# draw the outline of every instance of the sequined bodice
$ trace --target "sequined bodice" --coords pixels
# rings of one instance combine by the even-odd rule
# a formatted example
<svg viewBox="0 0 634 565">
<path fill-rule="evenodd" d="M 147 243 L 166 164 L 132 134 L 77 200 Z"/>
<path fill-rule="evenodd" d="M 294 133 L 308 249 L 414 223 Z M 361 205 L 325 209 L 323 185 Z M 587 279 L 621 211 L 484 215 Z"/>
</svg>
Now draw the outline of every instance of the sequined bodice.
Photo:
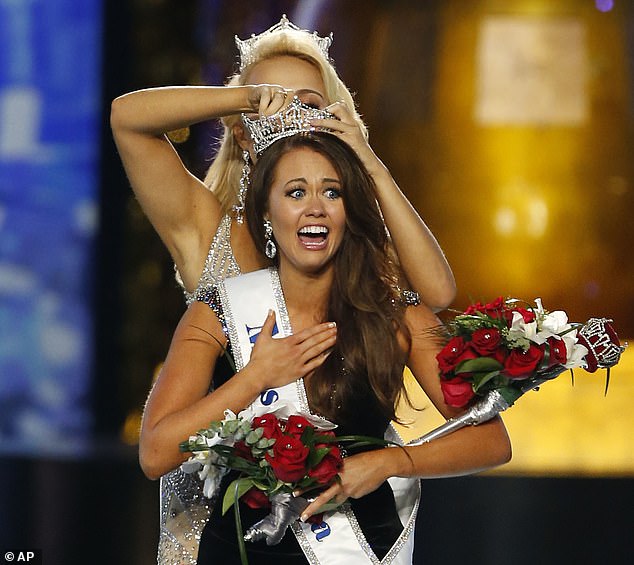
<svg viewBox="0 0 634 565">
<path fill-rule="evenodd" d="M 157 561 L 158 565 L 195 565 L 197 559 L 200 536 L 209 516 L 213 502 L 203 496 L 200 482 L 194 475 L 186 475 L 178 468 L 160 478 L 160 534 Z M 211 243 L 205 264 L 196 290 L 190 293 L 185 289 L 179 271 L 175 268 L 177 281 L 183 289 L 187 305 L 191 304 L 198 293 L 227 278 L 239 275 L 240 269 L 234 256 L 230 239 L 232 217 L 226 214 L 222 219 Z"/>
<path fill-rule="evenodd" d="M 189 306 L 194 299 L 197 291 L 200 289 L 209 287 L 227 278 L 239 275 L 240 269 L 235 258 L 231 244 L 231 223 L 232 219 L 230 215 L 225 215 L 222 219 L 211 243 L 202 273 L 198 283 L 197 289 L 193 292 L 188 292 L 185 288 L 180 274 L 175 265 L 175 278 L 183 290 L 186 303 Z"/>
</svg>

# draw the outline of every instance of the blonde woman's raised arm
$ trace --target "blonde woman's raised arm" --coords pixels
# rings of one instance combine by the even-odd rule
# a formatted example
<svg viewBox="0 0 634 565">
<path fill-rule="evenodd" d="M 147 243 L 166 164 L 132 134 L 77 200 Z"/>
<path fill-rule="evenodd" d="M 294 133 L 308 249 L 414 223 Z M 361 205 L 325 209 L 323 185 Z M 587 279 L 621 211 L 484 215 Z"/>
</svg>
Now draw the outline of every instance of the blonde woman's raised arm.
<svg viewBox="0 0 634 565">
<path fill-rule="evenodd" d="M 431 231 L 400 189 L 387 168 L 373 151 L 349 110 L 343 103 L 336 103 L 327 108 L 339 119 L 321 120 L 314 120 L 313 124 L 329 128 L 333 133 L 348 143 L 356 152 L 375 181 L 379 205 L 402 267 L 412 289 L 419 293 L 423 302 L 436 311 L 441 310 L 449 306 L 455 297 L 456 291 L 455 280 L 451 269 L 439 244 Z"/>
<path fill-rule="evenodd" d="M 190 86 L 153 88 L 132 92 L 114 99 L 111 110 L 111 126 L 116 144 L 130 183 L 142 208 L 168 249 L 182 276 L 186 288 L 193 290 L 197 285 L 211 240 L 221 219 L 221 206 L 215 195 L 185 167 L 176 151 L 165 134 L 170 131 L 208 120 L 245 111 L 259 111 L 264 104 L 270 114 L 278 108 L 270 99 L 282 88 L 272 85 L 221 87 Z M 281 95 L 279 105 L 285 100 Z"/>
</svg>

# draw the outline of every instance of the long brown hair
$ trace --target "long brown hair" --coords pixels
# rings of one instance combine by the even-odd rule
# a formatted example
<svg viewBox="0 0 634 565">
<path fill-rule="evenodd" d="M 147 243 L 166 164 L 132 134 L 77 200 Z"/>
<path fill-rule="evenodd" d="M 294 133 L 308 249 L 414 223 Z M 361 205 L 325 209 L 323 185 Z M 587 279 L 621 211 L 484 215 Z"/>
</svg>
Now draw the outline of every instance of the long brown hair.
<svg viewBox="0 0 634 565">
<path fill-rule="evenodd" d="M 335 274 L 328 301 L 326 319 L 337 323 L 337 344 L 331 354 L 310 380 L 311 401 L 314 409 L 324 416 L 340 421 L 347 416 L 337 408 L 351 405 L 356 392 L 369 385 L 380 411 L 387 419 L 394 419 L 396 403 L 403 389 L 403 371 L 405 356 L 397 340 L 397 332 L 410 337 L 403 322 L 404 308 L 399 298 L 397 267 L 391 257 L 388 235 L 378 207 L 374 182 L 354 151 L 344 142 L 329 133 L 316 132 L 309 134 L 300 134 L 277 141 L 266 150 L 255 165 L 246 201 L 246 215 L 249 228 L 258 249 L 263 252 L 265 243 L 263 223 L 276 166 L 282 156 L 298 148 L 308 148 L 326 157 L 337 171 L 343 189 L 342 195 L 346 216 L 346 230 L 341 245 L 334 258 Z"/>
</svg>

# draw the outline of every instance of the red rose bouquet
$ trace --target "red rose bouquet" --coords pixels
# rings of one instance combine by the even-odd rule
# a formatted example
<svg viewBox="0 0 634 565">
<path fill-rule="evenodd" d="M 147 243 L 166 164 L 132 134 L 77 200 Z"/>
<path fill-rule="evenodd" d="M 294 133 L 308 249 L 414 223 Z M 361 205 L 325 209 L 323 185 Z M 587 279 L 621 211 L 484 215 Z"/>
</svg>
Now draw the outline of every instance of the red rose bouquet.
<svg viewBox="0 0 634 565">
<path fill-rule="evenodd" d="M 247 541 L 266 540 L 267 545 L 275 545 L 281 540 L 288 526 L 301 515 L 308 502 L 305 498 L 292 496 L 295 491 L 305 491 L 326 487 L 336 480 L 343 463 L 341 444 L 354 448 L 370 445 L 387 446 L 386 440 L 362 436 L 336 436 L 332 430 L 337 426 L 326 420 L 309 414 L 292 413 L 289 405 L 283 404 L 274 411 L 261 414 L 248 409 L 237 415 L 230 411 L 225 411 L 225 420 L 212 422 L 208 428 L 201 430 L 180 445 L 181 451 L 193 454 L 181 467 L 185 473 L 198 473 L 199 478 L 204 481 L 203 494 L 210 498 L 215 494 L 224 475 L 230 470 L 239 471 L 238 477 L 231 482 L 224 494 L 222 512 L 226 513 L 235 503 L 235 513 L 243 562 L 246 562 L 239 511 L 236 503 L 239 499 L 252 508 L 271 508 L 270 514 L 263 520 L 249 528 L 243 539 Z M 333 509 L 336 505 L 324 509 Z"/>
<path fill-rule="evenodd" d="M 617 364 L 623 349 L 609 319 L 592 318 L 586 324 L 570 323 L 564 311 L 547 312 L 538 298 L 533 307 L 517 300 L 499 298 L 488 304 L 474 303 L 442 328 L 442 332 L 448 341 L 437 356 L 440 372 L 441 386 L 446 404 L 456 407 L 470 407 L 463 416 L 451 420 L 423 437 L 420 441 L 430 441 L 465 425 L 472 425 L 484 422 L 512 405 L 523 394 L 556 377 L 568 369 L 581 368 L 591 372 L 601 368 L 609 368 Z"/>
</svg>

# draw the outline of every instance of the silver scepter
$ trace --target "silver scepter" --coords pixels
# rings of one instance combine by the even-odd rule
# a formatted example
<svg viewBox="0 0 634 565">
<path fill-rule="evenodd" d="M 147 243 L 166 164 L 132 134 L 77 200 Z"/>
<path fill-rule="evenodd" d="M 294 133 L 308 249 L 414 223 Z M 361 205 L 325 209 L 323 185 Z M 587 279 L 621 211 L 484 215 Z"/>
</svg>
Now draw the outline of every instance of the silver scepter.
<svg viewBox="0 0 634 565">
<path fill-rule="evenodd" d="M 506 399 L 499 390 L 495 389 L 490 391 L 473 405 L 462 415 L 448 420 L 443 424 L 414 441 L 415 444 L 426 443 L 449 434 L 465 426 L 481 424 L 491 419 L 514 404 L 514 400 Z M 514 397 L 518 398 L 530 390 L 536 389 L 545 382 L 552 379 L 568 369 L 561 365 L 557 365 L 532 377 L 520 381 L 516 381 L 517 385 L 513 387 Z"/>
</svg>

